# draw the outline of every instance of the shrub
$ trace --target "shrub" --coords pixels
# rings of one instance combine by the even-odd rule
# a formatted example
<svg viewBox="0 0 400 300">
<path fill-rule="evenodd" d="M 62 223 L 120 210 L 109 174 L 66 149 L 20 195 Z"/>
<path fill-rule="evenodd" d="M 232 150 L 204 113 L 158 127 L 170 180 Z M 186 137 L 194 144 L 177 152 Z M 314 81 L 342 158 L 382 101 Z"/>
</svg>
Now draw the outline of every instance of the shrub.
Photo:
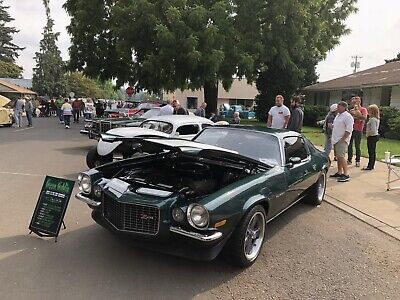
<svg viewBox="0 0 400 300">
<path fill-rule="evenodd" d="M 315 106 L 311 106 L 307 105 L 304 108 L 304 116 L 303 125 L 317 127 L 316 122 L 321 120 L 325 118 L 328 112 L 328 107 L 319 105 Z"/>
<path fill-rule="evenodd" d="M 394 107 L 382 106 L 380 108 L 380 121 L 379 134 L 383 137 L 390 138 L 394 138 L 396 135 L 400 135 L 400 117 L 399 115 L 400 111 L 396 108 Z"/>
</svg>

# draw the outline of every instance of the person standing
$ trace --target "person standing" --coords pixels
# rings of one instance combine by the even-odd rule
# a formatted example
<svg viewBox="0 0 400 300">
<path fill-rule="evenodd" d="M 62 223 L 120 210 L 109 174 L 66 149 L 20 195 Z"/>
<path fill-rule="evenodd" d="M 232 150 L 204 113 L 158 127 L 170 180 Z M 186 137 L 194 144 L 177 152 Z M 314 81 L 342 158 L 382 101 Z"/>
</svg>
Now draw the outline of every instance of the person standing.
<svg viewBox="0 0 400 300">
<path fill-rule="evenodd" d="M 331 152 L 332 148 L 332 141 L 331 143 L 332 134 L 333 122 L 335 118 L 337 113 L 337 109 L 338 105 L 337 104 L 333 104 L 330 106 L 330 110 L 328 114 L 325 118 L 323 126 L 323 130 L 325 135 L 325 139 L 324 152 L 329 156 Z"/>
<path fill-rule="evenodd" d="M 204 117 L 205 119 L 206 114 L 205 109 L 207 105 L 207 103 L 203 102 L 200 107 L 196 110 L 195 115 L 197 116 Z"/>
<path fill-rule="evenodd" d="M 275 99 L 275 106 L 274 106 L 269 110 L 267 123 L 267 127 L 275 128 L 280 129 L 286 129 L 290 118 L 290 110 L 283 103 L 285 98 L 281 95 L 277 95 Z"/>
<path fill-rule="evenodd" d="M 25 109 L 26 115 L 28 122 L 28 127 L 32 127 L 32 123 L 34 108 L 33 104 L 30 98 L 25 98 L 26 102 L 25 103 Z"/>
<path fill-rule="evenodd" d="M 349 177 L 346 161 L 346 155 L 353 130 L 354 120 L 351 114 L 347 111 L 348 107 L 347 103 L 343 101 L 338 102 L 337 110 L 338 114 L 335 118 L 333 123 L 332 138 L 331 140 L 334 148 L 334 152 L 337 159 L 337 172 L 329 177 L 338 178 L 338 182 L 346 182 L 350 180 L 350 175 Z"/>
<path fill-rule="evenodd" d="M 88 120 L 92 119 L 92 116 L 95 110 L 95 108 L 93 102 L 91 98 L 88 98 L 85 104 L 84 109 L 84 115 L 85 119 L 89 119 Z"/>
<path fill-rule="evenodd" d="M 15 122 L 17 127 L 22 127 L 22 115 L 24 108 L 25 103 L 23 99 L 19 98 L 21 99 L 17 99 L 14 106 L 14 116 Z"/>
<path fill-rule="evenodd" d="M 364 125 L 368 115 L 367 109 L 361 106 L 361 97 L 356 96 L 351 98 L 351 102 L 353 106 L 350 112 L 354 119 L 354 126 L 353 131 L 349 145 L 348 150 L 348 155 L 347 164 L 350 165 L 352 164 L 353 152 L 353 141 L 354 143 L 356 152 L 355 161 L 355 166 L 360 168 L 361 148 L 361 142 Z"/>
<path fill-rule="evenodd" d="M 59 118 L 60 124 L 63 124 L 64 123 L 63 118 L 63 114 L 61 108 L 64 102 L 63 98 L 60 95 L 56 101 L 56 109 L 58 110 L 56 110 L 58 118 Z"/>
<path fill-rule="evenodd" d="M 173 115 L 174 113 L 174 108 L 172 106 L 172 101 L 173 100 L 169 99 L 167 100 L 167 104 L 160 109 L 160 115 Z"/>
<path fill-rule="evenodd" d="M 369 120 L 366 125 L 366 130 L 367 144 L 369 160 L 367 166 L 362 169 L 365 170 L 373 170 L 375 165 L 376 157 L 376 145 L 379 140 L 379 133 L 378 133 L 380 121 L 380 114 L 378 105 L 373 104 L 368 107 Z"/>
<path fill-rule="evenodd" d="M 65 126 L 66 129 L 69 129 L 70 127 L 70 119 L 72 115 L 73 108 L 69 102 L 68 98 L 67 100 L 66 98 L 65 101 L 61 108 L 62 110 Z M 79 111 L 78 112 L 79 114 Z"/>
<path fill-rule="evenodd" d="M 231 124 L 240 124 L 240 120 L 241 121 L 239 112 L 234 112 L 233 114 L 233 118 L 231 122 Z"/>
<path fill-rule="evenodd" d="M 81 106 L 81 101 L 80 101 L 77 99 L 75 99 L 72 103 L 72 112 L 74 119 L 73 123 L 79 123 L 79 119 Z M 65 104 L 64 102 L 63 106 Z M 65 117 L 65 114 L 64 115 Z"/>
<path fill-rule="evenodd" d="M 303 124 L 304 114 L 303 110 L 301 109 L 300 98 L 299 96 L 293 96 L 291 100 L 291 104 L 290 117 L 287 128 L 288 130 L 295 131 L 299 133 L 301 133 L 302 128 Z"/>
<path fill-rule="evenodd" d="M 174 108 L 174 113 L 172 114 L 177 115 L 188 115 L 187 111 L 181 106 L 179 101 L 178 100 L 174 100 L 172 104 L 172 105 Z"/>
</svg>

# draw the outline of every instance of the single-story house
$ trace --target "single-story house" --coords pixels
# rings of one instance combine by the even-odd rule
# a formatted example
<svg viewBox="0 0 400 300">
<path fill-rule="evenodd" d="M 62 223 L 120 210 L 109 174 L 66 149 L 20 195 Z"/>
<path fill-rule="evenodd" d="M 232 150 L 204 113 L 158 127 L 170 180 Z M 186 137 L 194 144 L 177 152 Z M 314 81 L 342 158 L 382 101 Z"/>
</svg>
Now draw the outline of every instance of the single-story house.
<svg viewBox="0 0 400 300">
<path fill-rule="evenodd" d="M 21 86 L 12 83 L 7 80 L 1 79 L 0 80 L 0 94 L 5 96 L 11 99 L 14 99 L 25 96 L 35 97 L 37 94 L 31 90 Z"/>
<path fill-rule="evenodd" d="M 258 92 L 255 84 L 248 84 L 245 79 L 241 80 L 235 78 L 229 91 L 225 91 L 221 83 L 219 83 L 218 92 L 218 98 L 217 107 L 227 103 L 231 105 L 242 105 L 246 107 L 254 107 L 254 100 Z M 204 89 L 194 90 L 195 91 L 189 90 L 177 90 L 172 93 L 163 93 L 163 99 L 165 100 L 169 99 L 173 100 L 177 100 L 180 102 L 181 106 L 187 109 L 195 109 L 199 107 L 204 100 Z"/>
<path fill-rule="evenodd" d="M 363 100 L 362 105 L 366 107 L 371 104 L 375 104 L 385 106 L 391 106 L 400 108 L 400 61 L 396 61 L 362 71 L 328 81 L 319 83 L 305 87 L 302 91 L 305 95 L 306 103 L 316 105 L 324 105 L 328 106 L 341 100 L 348 101 L 352 95 L 357 95 L 362 96 Z"/>
</svg>

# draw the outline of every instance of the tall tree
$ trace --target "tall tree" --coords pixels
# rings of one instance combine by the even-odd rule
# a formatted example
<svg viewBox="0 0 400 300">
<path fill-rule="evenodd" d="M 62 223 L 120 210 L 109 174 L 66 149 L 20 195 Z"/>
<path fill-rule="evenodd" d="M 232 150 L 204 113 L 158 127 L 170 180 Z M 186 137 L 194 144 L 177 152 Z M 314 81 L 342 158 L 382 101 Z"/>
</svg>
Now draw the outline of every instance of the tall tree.
<svg viewBox="0 0 400 300">
<path fill-rule="evenodd" d="M 14 63 L 6 62 L 0 60 L 0 77 L 5 78 L 21 78 L 23 69 L 15 64 Z"/>
<path fill-rule="evenodd" d="M 347 17 L 357 10 L 355 6 L 356 0 L 331 0 L 327 1 L 307 0 L 295 0 L 291 1 L 265 1 L 266 22 L 263 26 L 263 34 L 266 45 L 264 59 L 257 81 L 257 86 L 259 90 L 257 115 L 259 119 L 264 120 L 270 107 L 274 105 L 274 99 L 277 94 L 281 94 L 287 99 L 300 87 L 314 83 L 317 79 L 315 72 L 315 65 L 325 57 L 327 52 L 335 47 L 339 42 L 340 37 L 349 32 L 344 23 Z"/>
<path fill-rule="evenodd" d="M 43 37 L 40 43 L 40 48 L 39 52 L 36 52 L 35 58 L 36 62 L 36 66 L 33 70 L 33 81 L 32 79 L 33 89 L 40 95 L 44 95 L 52 97 L 62 95 L 65 93 L 66 82 L 64 77 L 65 67 L 61 57 L 61 53 L 56 44 L 59 34 L 58 32 L 53 32 L 54 22 L 50 14 L 49 0 L 42 0 L 46 11 L 46 16 L 47 22 L 43 32 Z"/>
<path fill-rule="evenodd" d="M 9 7 L 3 5 L 3 0 L 0 0 L 0 61 L 11 63 L 15 63 L 15 59 L 19 56 L 18 52 L 24 49 L 16 45 L 12 42 L 14 34 L 20 32 L 14 28 L 6 25 L 14 20 L 7 11 Z"/>
<path fill-rule="evenodd" d="M 234 75 L 245 77 L 251 81 L 258 77 L 257 85 L 260 91 L 260 108 L 264 115 L 273 93 L 285 91 L 288 95 L 297 87 L 307 81 L 315 81 L 315 66 L 338 41 L 340 36 L 347 32 L 343 23 L 349 14 L 355 11 L 354 5 L 356 0 L 153 0 L 95 0 L 90 2 L 83 0 L 67 0 L 64 6 L 71 17 L 71 25 L 67 28 L 72 37 L 72 45 L 70 49 L 71 67 L 85 72 L 90 75 L 99 75 L 103 78 L 118 77 L 118 83 L 129 82 L 152 91 L 204 87 L 205 97 L 209 110 L 214 110 L 216 106 L 218 81 L 222 81 L 225 89 L 230 87 Z"/>
</svg>

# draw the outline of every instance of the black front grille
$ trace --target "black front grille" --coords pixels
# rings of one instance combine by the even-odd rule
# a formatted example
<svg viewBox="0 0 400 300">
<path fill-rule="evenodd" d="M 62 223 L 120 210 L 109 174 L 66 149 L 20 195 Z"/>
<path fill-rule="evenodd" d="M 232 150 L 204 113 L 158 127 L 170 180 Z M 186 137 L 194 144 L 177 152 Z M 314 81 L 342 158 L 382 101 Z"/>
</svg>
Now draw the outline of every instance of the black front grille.
<svg viewBox="0 0 400 300">
<path fill-rule="evenodd" d="M 146 206 L 127 203 L 122 203 L 108 197 L 104 197 L 103 202 L 103 213 L 105 218 L 118 229 L 121 230 L 154 235 L 158 233 L 159 223 L 159 208 L 152 206 Z"/>
<path fill-rule="evenodd" d="M 101 122 L 100 129 L 101 130 L 100 133 L 104 133 L 111 129 L 111 122 Z"/>
<path fill-rule="evenodd" d="M 92 130 L 96 132 L 97 133 L 101 133 L 100 130 L 100 126 L 101 122 L 99 121 L 95 121 L 97 122 L 93 122 L 93 125 Z"/>
</svg>

